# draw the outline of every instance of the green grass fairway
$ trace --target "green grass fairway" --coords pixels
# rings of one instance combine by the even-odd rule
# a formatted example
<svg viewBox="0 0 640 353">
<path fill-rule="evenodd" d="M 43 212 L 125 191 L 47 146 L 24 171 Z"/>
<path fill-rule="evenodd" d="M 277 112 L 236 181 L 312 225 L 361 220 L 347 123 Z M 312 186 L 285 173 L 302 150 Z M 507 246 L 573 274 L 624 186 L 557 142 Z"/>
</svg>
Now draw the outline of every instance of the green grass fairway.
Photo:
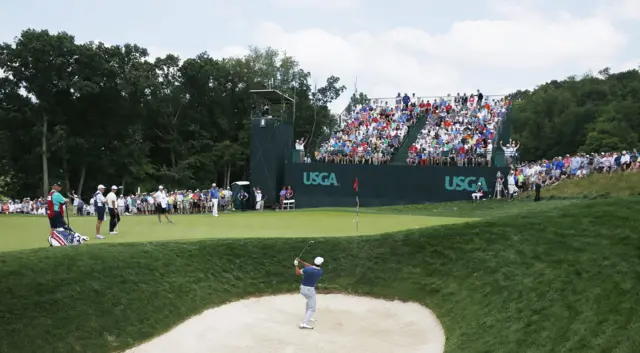
<svg viewBox="0 0 640 353">
<path fill-rule="evenodd" d="M 446 335 L 445 353 L 640 353 L 640 234 L 639 229 L 640 197 L 566 186 L 567 192 L 554 191 L 554 199 L 534 204 L 529 198 L 509 203 L 503 201 L 471 202 L 364 209 L 361 216 L 363 236 L 335 237 L 354 234 L 353 212 L 343 210 L 223 215 L 216 220 L 206 216 L 183 216 L 174 227 L 157 225 L 152 217 L 125 218 L 120 241 L 137 241 L 124 244 L 111 240 L 101 245 L 32 249 L 0 252 L 0 352 L 41 353 L 103 353 L 120 352 L 158 335 L 210 307 L 251 296 L 296 292 L 299 281 L 293 273 L 292 261 L 313 235 L 315 241 L 304 258 L 323 255 L 325 274 L 319 284 L 319 293 L 337 292 L 413 301 L 432 309 L 442 324 Z M 10 217 L 0 219 L 4 247 L 8 246 L 6 229 L 28 227 L 11 232 L 11 237 L 29 239 L 33 246 L 41 246 L 41 234 L 47 232 L 45 219 Z M 77 229 L 90 232 L 93 219 L 75 220 Z M 163 238 L 192 240 L 188 241 L 144 242 Z M 636 176 L 621 176 L 618 182 L 625 182 Z M 431 226 L 449 220 L 458 224 Z M 320 294 L 317 310 L 322 311 L 322 298 Z M 205 236 L 223 238 L 194 240 Z M 393 233 L 373 234 L 399 229 Z M 603 189 L 618 190 L 608 185 Z"/>
<path fill-rule="evenodd" d="M 71 225 L 76 231 L 91 238 L 87 244 L 95 244 L 121 242 L 137 242 L 218 238 L 275 237 L 318 237 L 377 234 L 405 229 L 457 223 L 473 220 L 464 218 L 414 216 L 398 214 L 385 214 L 359 213 L 359 229 L 356 233 L 355 214 L 353 210 L 334 211 L 312 210 L 311 211 L 246 213 L 224 213 L 215 218 L 210 215 L 198 215 L 172 216 L 174 224 L 158 224 L 156 216 L 123 216 L 118 235 L 108 236 L 108 222 L 103 223 L 102 232 L 109 239 L 101 240 L 94 239 L 96 217 L 71 217 Z M 0 240 L 0 252 L 39 247 L 48 247 L 47 237 L 49 225 L 45 216 L 7 216 L 0 218 L 0 226 L 3 230 Z"/>
</svg>

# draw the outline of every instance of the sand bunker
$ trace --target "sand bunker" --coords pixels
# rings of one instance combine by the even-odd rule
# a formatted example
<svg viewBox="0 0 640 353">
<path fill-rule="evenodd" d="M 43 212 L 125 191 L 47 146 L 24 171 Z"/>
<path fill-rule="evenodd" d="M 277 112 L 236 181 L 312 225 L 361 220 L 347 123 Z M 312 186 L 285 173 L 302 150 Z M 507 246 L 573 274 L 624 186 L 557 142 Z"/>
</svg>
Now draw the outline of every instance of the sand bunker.
<svg viewBox="0 0 640 353">
<path fill-rule="evenodd" d="M 266 353 L 330 352 L 335 353 L 361 352 L 374 353 L 440 353 L 444 352 L 445 338 L 444 332 L 437 318 L 430 310 L 417 304 L 386 301 L 361 297 L 331 294 L 318 296 L 315 330 L 302 330 L 298 326 L 304 314 L 305 302 L 303 296 L 291 294 L 239 301 L 206 311 L 192 318 L 165 334 L 125 353 L 243 353 L 247 352 Z"/>
</svg>

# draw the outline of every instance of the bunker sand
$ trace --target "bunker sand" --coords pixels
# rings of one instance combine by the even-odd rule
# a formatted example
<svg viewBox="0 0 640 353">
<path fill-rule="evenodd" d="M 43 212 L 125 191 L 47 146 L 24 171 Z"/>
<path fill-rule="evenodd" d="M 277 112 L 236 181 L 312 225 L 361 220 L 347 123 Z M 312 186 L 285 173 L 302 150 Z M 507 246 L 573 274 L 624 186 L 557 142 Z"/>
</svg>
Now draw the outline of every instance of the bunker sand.
<svg viewBox="0 0 640 353">
<path fill-rule="evenodd" d="M 429 309 L 414 303 L 407 303 L 336 294 L 318 295 L 318 308 L 314 330 L 302 330 L 297 327 L 304 313 L 305 301 L 301 295 L 291 294 L 243 300 L 208 310 L 186 321 L 167 333 L 128 351 L 125 353 L 202 353 L 206 352 L 227 353 L 275 353 L 320 352 L 415 353 L 443 353 L 445 344 L 445 334 L 437 318 Z"/>
</svg>

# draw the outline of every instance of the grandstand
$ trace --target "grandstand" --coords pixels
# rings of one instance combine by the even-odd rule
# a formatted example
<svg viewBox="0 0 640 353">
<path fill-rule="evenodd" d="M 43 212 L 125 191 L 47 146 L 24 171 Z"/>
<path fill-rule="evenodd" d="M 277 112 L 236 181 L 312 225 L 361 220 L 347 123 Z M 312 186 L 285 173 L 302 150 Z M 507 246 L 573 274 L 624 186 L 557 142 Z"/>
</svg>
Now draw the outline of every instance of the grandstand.
<svg viewBox="0 0 640 353">
<path fill-rule="evenodd" d="M 314 154 L 316 162 L 347 164 L 384 164 L 388 163 L 418 165 L 491 165 L 492 149 L 509 103 L 502 95 L 483 96 L 479 91 L 477 95 L 436 96 L 426 97 L 398 93 L 395 98 L 373 98 L 367 105 L 355 107 L 353 112 L 344 111 L 341 115 L 340 129 L 332 134 L 327 141 L 321 142 Z"/>
<path fill-rule="evenodd" d="M 361 203 L 372 206 L 452 201 L 470 199 L 470 195 L 480 187 L 484 189 L 486 197 L 491 197 L 496 186 L 498 172 L 506 175 L 503 150 L 497 147 L 494 152 L 492 147 L 508 143 L 508 125 L 505 118 L 511 102 L 502 95 L 482 95 L 478 90 L 478 94 L 437 97 L 422 97 L 399 93 L 395 98 L 375 98 L 342 114 L 338 129 L 320 142 L 309 163 L 301 163 L 295 159 L 265 158 L 265 150 L 252 147 L 252 154 L 261 158 L 252 158 L 252 184 L 257 184 L 263 189 L 273 189 L 273 195 L 286 184 L 296 191 L 296 207 L 342 207 L 354 205 L 354 180 L 359 180 L 358 195 Z M 275 131 L 284 129 L 284 124 L 271 129 L 257 128 L 252 129 L 253 139 L 261 135 L 261 146 L 278 146 L 283 144 L 278 141 L 286 136 Z M 272 169 L 267 173 L 256 173 L 267 159 Z M 425 166 L 439 166 L 430 169 Z"/>
</svg>

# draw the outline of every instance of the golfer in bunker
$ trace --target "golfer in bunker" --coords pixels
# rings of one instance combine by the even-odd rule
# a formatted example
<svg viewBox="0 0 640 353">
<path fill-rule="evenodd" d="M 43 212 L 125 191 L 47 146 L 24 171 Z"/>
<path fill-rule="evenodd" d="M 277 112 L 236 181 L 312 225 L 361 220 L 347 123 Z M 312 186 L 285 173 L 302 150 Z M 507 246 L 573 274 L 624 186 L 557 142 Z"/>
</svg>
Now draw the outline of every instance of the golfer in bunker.
<svg viewBox="0 0 640 353">
<path fill-rule="evenodd" d="M 312 318 L 316 310 L 316 292 L 315 287 L 323 273 L 321 266 L 325 260 L 321 257 L 316 257 L 314 261 L 314 265 L 311 265 L 297 258 L 295 259 L 294 263 L 296 270 L 296 275 L 301 275 L 302 279 L 300 289 L 300 294 L 306 298 L 306 309 L 303 322 L 298 326 L 302 329 L 314 329 L 309 323 L 316 320 Z M 301 263 L 304 267 L 301 269 L 297 266 Z"/>
</svg>

